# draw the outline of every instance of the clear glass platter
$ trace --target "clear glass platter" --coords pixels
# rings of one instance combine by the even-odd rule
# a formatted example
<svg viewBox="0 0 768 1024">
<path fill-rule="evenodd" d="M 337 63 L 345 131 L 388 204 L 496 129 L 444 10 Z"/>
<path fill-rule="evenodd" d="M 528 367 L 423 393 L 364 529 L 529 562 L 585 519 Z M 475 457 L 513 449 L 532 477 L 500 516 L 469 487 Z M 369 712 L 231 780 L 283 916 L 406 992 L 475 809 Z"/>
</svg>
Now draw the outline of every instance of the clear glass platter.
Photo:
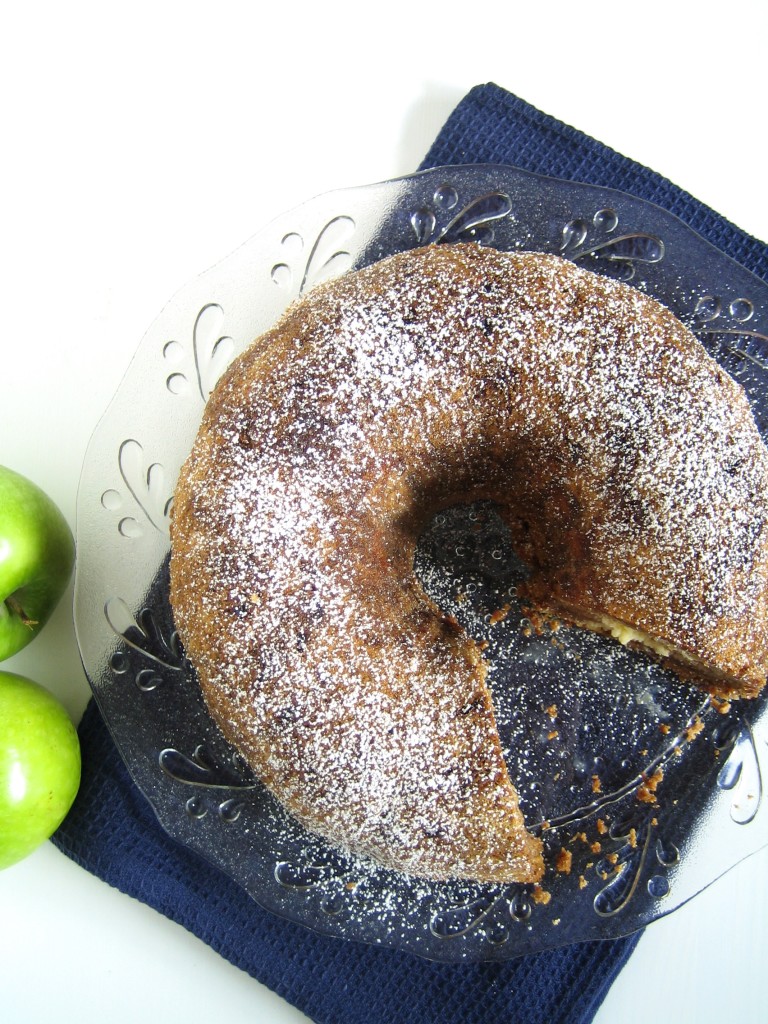
<svg viewBox="0 0 768 1024">
<path fill-rule="evenodd" d="M 81 656 L 99 706 L 129 770 L 168 833 L 230 875 L 250 897 L 277 914 L 329 935 L 393 947 L 445 962 L 500 960 L 572 942 L 625 935 L 670 912 L 768 842 L 768 818 L 761 789 L 768 755 L 767 697 L 719 708 L 654 663 L 614 642 L 572 628 L 540 636 L 524 620 L 513 596 L 521 572 L 492 506 L 447 510 L 436 518 L 421 539 L 416 568 L 442 605 L 490 645 L 491 679 L 507 759 L 528 823 L 544 839 L 548 871 L 540 887 L 425 881 L 402 876 L 347 856 L 301 828 L 260 785 L 212 724 L 174 630 L 167 588 L 168 520 L 176 478 L 198 426 L 207 396 L 227 363 L 273 322 L 288 304 L 321 280 L 421 244 L 471 240 L 500 248 L 548 251 L 647 291 L 671 308 L 747 391 L 763 436 L 768 436 L 768 287 L 664 211 L 620 192 L 536 176 L 510 167 L 478 165 L 435 169 L 400 179 L 323 195 L 281 216 L 175 296 L 148 331 L 88 447 L 79 491 L 75 617 Z M 492 611 L 509 605 L 503 622 Z"/>
</svg>

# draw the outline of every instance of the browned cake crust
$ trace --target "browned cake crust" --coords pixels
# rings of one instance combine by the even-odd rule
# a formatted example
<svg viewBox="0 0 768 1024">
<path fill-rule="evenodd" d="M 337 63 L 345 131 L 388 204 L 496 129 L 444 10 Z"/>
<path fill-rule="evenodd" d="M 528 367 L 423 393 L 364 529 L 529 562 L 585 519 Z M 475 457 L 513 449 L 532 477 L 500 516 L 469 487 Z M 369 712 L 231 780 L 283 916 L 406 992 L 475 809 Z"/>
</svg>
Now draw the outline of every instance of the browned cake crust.
<svg viewBox="0 0 768 1024">
<path fill-rule="evenodd" d="M 502 755 L 482 658 L 474 642 L 443 619 L 414 579 L 414 542 L 427 519 L 442 505 L 484 498 L 499 502 L 533 571 L 530 595 L 539 605 L 652 650 L 716 692 L 754 696 L 768 672 L 768 459 L 743 392 L 666 309 L 636 290 L 591 274 L 551 255 L 503 253 L 464 244 L 403 253 L 314 290 L 229 368 L 207 405 L 198 437 L 180 476 L 172 519 L 171 598 L 178 628 L 214 719 L 268 787 L 300 821 L 332 842 L 413 875 L 535 882 L 543 873 L 540 841 L 528 834 Z"/>
</svg>

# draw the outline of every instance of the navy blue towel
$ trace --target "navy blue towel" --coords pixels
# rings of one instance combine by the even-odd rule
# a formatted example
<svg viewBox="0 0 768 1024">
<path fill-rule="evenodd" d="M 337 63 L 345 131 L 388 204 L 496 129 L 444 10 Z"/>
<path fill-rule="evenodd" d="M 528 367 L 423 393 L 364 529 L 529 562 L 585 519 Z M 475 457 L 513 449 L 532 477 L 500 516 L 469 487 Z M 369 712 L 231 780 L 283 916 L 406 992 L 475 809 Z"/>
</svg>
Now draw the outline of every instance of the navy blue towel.
<svg viewBox="0 0 768 1024">
<path fill-rule="evenodd" d="M 319 1024 L 540 1024 L 591 1022 L 608 989 L 636 945 L 637 936 L 609 942 L 588 942 L 499 963 L 460 965 L 432 964 L 409 954 L 323 937 L 271 915 L 252 902 L 234 882 L 164 834 L 150 807 L 132 783 L 93 701 L 79 724 L 83 756 L 83 782 L 73 809 L 53 840 L 59 848 L 89 871 L 189 929 L 223 956 L 271 988 Z M 667 207 L 752 270 L 768 278 L 768 249 L 667 181 L 491 84 L 474 88 L 453 112 L 422 166 L 484 162 L 511 163 L 533 171 L 617 187 Z"/>
</svg>

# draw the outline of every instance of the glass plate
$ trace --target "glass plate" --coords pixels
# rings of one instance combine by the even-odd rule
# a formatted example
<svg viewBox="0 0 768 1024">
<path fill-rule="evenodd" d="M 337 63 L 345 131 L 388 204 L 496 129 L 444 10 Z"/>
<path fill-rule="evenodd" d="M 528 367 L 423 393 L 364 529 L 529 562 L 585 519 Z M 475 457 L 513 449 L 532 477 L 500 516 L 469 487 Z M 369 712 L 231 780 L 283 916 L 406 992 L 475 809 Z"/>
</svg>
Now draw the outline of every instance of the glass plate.
<svg viewBox="0 0 768 1024">
<path fill-rule="evenodd" d="M 183 288 L 151 326 L 88 447 L 79 494 L 75 618 L 82 658 L 98 703 L 131 774 L 171 836 L 210 860 L 265 908 L 327 934 L 403 949 L 441 961 L 499 960 L 570 942 L 624 936 L 677 907 L 768 840 L 768 815 L 762 805 L 768 731 L 765 698 L 720 709 L 645 658 L 608 640 L 569 628 L 544 637 L 527 628 L 513 597 L 520 572 L 492 506 L 445 511 L 422 536 L 416 566 L 442 604 L 461 618 L 471 633 L 490 642 L 491 676 L 506 757 L 528 822 L 544 839 L 548 870 L 541 887 L 417 881 L 347 856 L 301 828 L 257 782 L 212 724 L 174 630 L 167 598 L 168 516 L 178 470 L 190 447 L 208 394 L 231 358 L 274 322 L 287 304 L 322 280 L 421 244 L 471 240 L 502 248 L 555 252 L 598 273 L 626 280 L 668 304 L 745 388 L 764 436 L 768 433 L 768 287 L 654 205 L 611 190 L 544 178 L 506 166 L 437 168 L 405 178 L 324 195 L 278 218 L 229 257 Z M 506 604 L 510 610 L 501 623 L 492 612 Z"/>
</svg>

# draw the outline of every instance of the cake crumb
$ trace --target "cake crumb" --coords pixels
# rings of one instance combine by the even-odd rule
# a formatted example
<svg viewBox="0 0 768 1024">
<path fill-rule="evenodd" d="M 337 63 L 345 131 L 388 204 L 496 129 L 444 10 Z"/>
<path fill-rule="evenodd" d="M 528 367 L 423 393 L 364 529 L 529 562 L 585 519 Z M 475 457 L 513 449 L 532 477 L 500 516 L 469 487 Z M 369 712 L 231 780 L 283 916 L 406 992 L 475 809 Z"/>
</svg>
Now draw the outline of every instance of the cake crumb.
<svg viewBox="0 0 768 1024">
<path fill-rule="evenodd" d="M 637 798 L 640 802 L 649 803 L 655 802 L 656 798 L 656 791 L 664 776 L 662 770 L 659 766 L 651 776 L 643 776 L 643 781 L 637 791 Z"/>
<path fill-rule="evenodd" d="M 697 715 L 691 725 L 686 729 L 685 734 L 686 739 L 690 742 L 704 730 L 704 724 L 700 717 Z"/>
<path fill-rule="evenodd" d="M 710 698 L 710 705 L 720 714 L 725 715 L 729 713 L 731 709 L 731 702 L 724 698 L 720 698 L 713 695 Z"/>
<path fill-rule="evenodd" d="M 535 884 L 532 891 L 532 898 L 537 904 L 546 905 L 551 901 L 551 893 L 544 889 L 539 884 Z"/>
<path fill-rule="evenodd" d="M 572 863 L 572 852 L 564 848 L 561 848 L 558 855 L 555 863 L 555 867 L 558 872 L 566 874 L 570 874 Z"/>
<path fill-rule="evenodd" d="M 495 625 L 505 620 L 510 612 L 511 608 L 510 604 L 505 604 L 490 615 L 489 621 L 491 625 Z"/>
</svg>

